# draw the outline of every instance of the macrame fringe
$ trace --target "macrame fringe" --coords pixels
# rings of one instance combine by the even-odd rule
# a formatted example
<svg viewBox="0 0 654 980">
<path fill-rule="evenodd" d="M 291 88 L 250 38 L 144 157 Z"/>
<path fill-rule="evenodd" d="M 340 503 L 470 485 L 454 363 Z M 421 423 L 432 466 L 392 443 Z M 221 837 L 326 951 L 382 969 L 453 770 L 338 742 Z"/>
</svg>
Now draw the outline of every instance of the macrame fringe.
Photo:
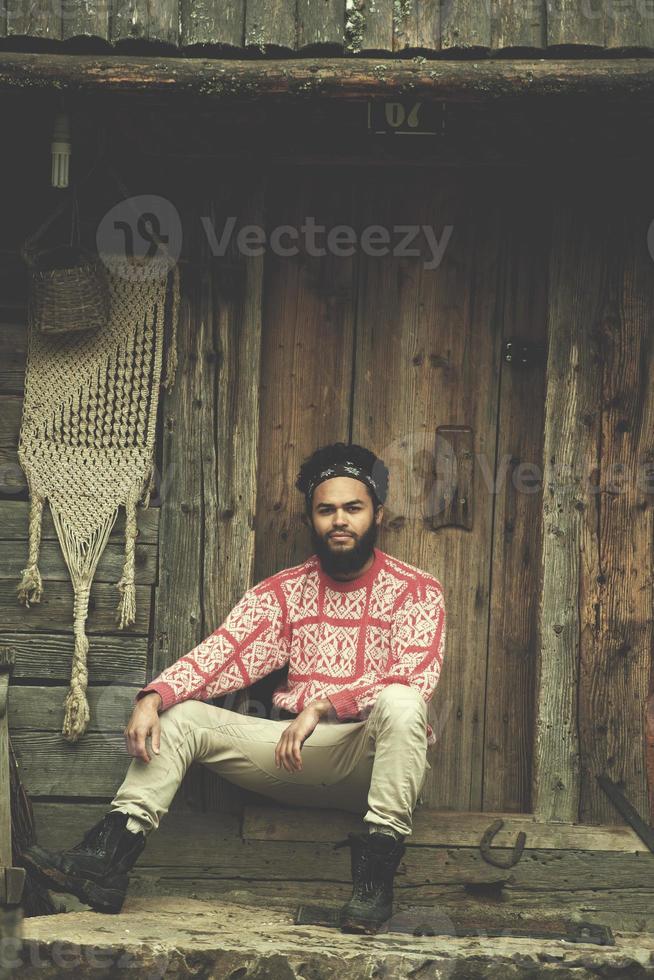
<svg viewBox="0 0 654 980">
<path fill-rule="evenodd" d="M 166 375 L 162 385 L 168 390 L 174 385 L 178 363 L 177 344 L 177 335 L 179 315 L 180 299 L 180 276 L 178 263 L 173 267 L 172 296 L 172 308 L 170 320 L 170 333 L 167 352 L 166 363 Z"/>
<path fill-rule="evenodd" d="M 68 742 L 75 743 L 86 730 L 91 716 L 86 696 L 88 680 L 87 657 L 89 646 L 84 627 L 88 612 L 90 588 L 86 587 L 75 591 L 74 616 L 74 632 L 75 642 L 69 690 L 64 705 L 64 718 L 62 733 Z"/>
<path fill-rule="evenodd" d="M 88 615 L 90 588 L 99 559 L 105 548 L 118 513 L 118 508 L 96 529 L 90 538 L 80 541 L 64 515 L 51 505 L 51 511 L 64 558 L 68 567 L 74 591 L 74 649 L 69 690 L 64 705 L 65 712 L 62 733 L 69 742 L 76 742 L 87 729 L 90 713 L 86 695 L 88 680 L 87 658 L 89 645 L 84 626 Z"/>
<path fill-rule="evenodd" d="M 122 576 L 116 586 L 122 595 L 118 607 L 118 625 L 122 629 L 134 623 L 136 618 L 135 562 L 135 544 L 138 534 L 136 510 L 136 501 L 135 497 L 129 497 L 125 505 L 126 514 L 125 527 L 125 558 Z"/>
<path fill-rule="evenodd" d="M 36 604 L 40 602 L 43 592 L 42 580 L 38 565 L 38 561 L 42 529 L 42 518 L 44 502 L 44 497 L 37 492 L 33 492 L 30 499 L 29 528 L 28 563 L 26 567 L 21 570 L 21 580 L 17 588 L 18 598 L 29 609 L 31 603 Z"/>
</svg>

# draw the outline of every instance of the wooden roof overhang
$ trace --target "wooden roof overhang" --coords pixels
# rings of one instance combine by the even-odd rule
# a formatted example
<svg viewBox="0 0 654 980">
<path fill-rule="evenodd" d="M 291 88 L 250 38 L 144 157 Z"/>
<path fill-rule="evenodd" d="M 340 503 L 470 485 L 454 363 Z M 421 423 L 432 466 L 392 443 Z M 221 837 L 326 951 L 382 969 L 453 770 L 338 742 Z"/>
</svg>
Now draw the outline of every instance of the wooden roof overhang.
<svg viewBox="0 0 654 980">
<path fill-rule="evenodd" d="M 649 101 L 654 97 L 654 58 L 530 59 L 508 60 L 436 60 L 419 57 L 409 60 L 389 58 L 305 58 L 253 60 L 62 54 L 0 51 L 0 92 L 96 93 L 141 96 L 191 96 L 204 101 L 300 100 L 360 100 L 399 95 L 439 101 L 476 102 L 530 98 L 580 97 L 594 99 Z"/>
</svg>

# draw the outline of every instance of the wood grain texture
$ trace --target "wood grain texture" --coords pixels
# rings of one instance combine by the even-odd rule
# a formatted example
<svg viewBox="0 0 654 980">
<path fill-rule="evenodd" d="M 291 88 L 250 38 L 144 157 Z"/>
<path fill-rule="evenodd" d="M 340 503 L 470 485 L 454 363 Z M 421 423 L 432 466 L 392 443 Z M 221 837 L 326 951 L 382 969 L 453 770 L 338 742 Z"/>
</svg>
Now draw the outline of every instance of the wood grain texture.
<svg viewBox="0 0 654 980">
<path fill-rule="evenodd" d="M 354 0 L 350 6 L 346 4 L 345 17 L 345 50 L 351 54 L 389 51 L 393 50 L 393 28 L 394 6 L 393 0 Z"/>
<path fill-rule="evenodd" d="M 60 732 L 63 724 L 65 699 L 68 691 L 67 687 L 45 687 L 13 683 L 9 703 L 9 725 L 12 739 L 15 733 L 45 731 L 55 733 Z M 137 687 L 114 684 L 110 686 L 92 685 L 86 690 L 92 717 L 87 732 L 111 732 L 121 734 L 130 716 Z"/>
<path fill-rule="evenodd" d="M 439 0 L 404 0 L 393 5 L 393 50 L 397 52 L 408 51 L 438 51 L 441 46 L 440 12 L 441 8 Z"/>
<path fill-rule="evenodd" d="M 24 389 L 25 370 L 26 364 L 27 330 L 26 325 L 18 321 L 17 317 L 10 322 L 6 322 L 6 317 L 2 317 L 0 324 L 0 394 L 21 394 Z"/>
<path fill-rule="evenodd" d="M 260 458 L 258 475 L 256 581 L 305 560 L 312 551 L 308 529 L 302 521 L 304 501 L 294 485 L 301 462 L 320 445 L 348 438 L 353 349 L 355 256 L 334 254 L 325 248 L 325 233 L 316 236 L 316 245 L 328 254 L 310 254 L 301 235 L 296 242 L 281 238 L 283 248 L 298 248 L 298 254 L 276 254 L 272 248 L 267 255 L 261 388 Z M 299 229 L 309 216 L 324 228 L 353 223 L 354 187 L 347 176 L 315 167 L 298 174 L 276 170 L 271 177 L 268 194 L 268 229 L 287 225 Z"/>
<path fill-rule="evenodd" d="M 606 49 L 616 51 L 649 51 L 654 45 L 654 8 L 650 2 L 622 3 L 615 1 L 604 5 L 604 35 L 603 42 Z"/>
<path fill-rule="evenodd" d="M 416 809 L 410 841 L 412 845 L 427 845 L 447 847 L 476 847 L 493 820 L 502 818 L 504 825 L 493 839 L 493 845 L 504 848 L 512 848 L 520 831 L 525 833 L 527 847 L 543 850 L 564 850 L 569 849 L 607 851 L 632 853 L 643 849 L 643 842 L 630 827 L 623 825 L 597 827 L 579 824 L 549 824 L 541 822 L 531 814 L 507 813 L 476 813 L 436 809 L 421 806 Z M 244 810 L 241 832 L 244 839 L 327 842 L 342 839 L 351 830 L 357 831 L 366 827 L 354 815 L 338 810 L 330 811 L 326 816 L 306 807 L 248 806 Z"/>
<path fill-rule="evenodd" d="M 537 356 L 530 367 L 500 361 L 499 405 L 492 542 L 491 593 L 484 744 L 483 810 L 529 811 L 531 807 L 532 743 L 538 633 L 538 601 L 540 566 L 542 498 L 542 440 L 547 360 Z M 545 343 L 547 323 L 547 279 L 544 274 L 548 263 L 550 210 L 548 194 L 535 197 L 533 181 L 528 173 L 500 179 L 495 193 L 501 196 L 505 232 L 502 243 L 501 286 L 498 315 L 505 341 L 512 336 L 523 342 Z"/>
<path fill-rule="evenodd" d="M 490 48 L 492 39 L 491 24 L 491 4 L 477 0 L 442 0 L 440 16 L 441 40 L 441 49 L 452 49 L 461 50 L 483 48 Z"/>
<path fill-rule="evenodd" d="M 471 103 L 489 103 L 498 100 L 574 95 L 589 101 L 596 97 L 624 98 L 634 101 L 651 101 L 654 85 L 649 58 L 543 59 L 460 59 L 442 60 L 362 57 L 330 58 L 214 59 L 134 57 L 125 55 L 106 57 L 59 54 L 55 55 L 2 51 L 0 55 L 0 92 L 40 92 L 48 85 L 65 92 L 112 94 L 169 97 L 174 91 L 187 97 L 200 97 L 204 103 L 239 100 L 251 103 L 257 99 L 324 100 L 340 99 L 354 101 L 408 91 L 412 97 Z"/>
<path fill-rule="evenodd" d="M 110 36 L 110 22 L 111 0 L 81 0 L 76 3 L 66 3 L 62 5 L 63 19 L 62 36 L 64 40 L 81 36 L 85 37 L 98 38 L 108 41 Z"/>
<path fill-rule="evenodd" d="M 493 50 L 516 49 L 540 50 L 546 48 L 547 18 L 547 0 L 491 0 L 491 46 Z"/>
<path fill-rule="evenodd" d="M 297 0 L 297 52 L 319 50 L 324 54 L 328 49 L 339 53 L 343 51 L 345 36 L 345 21 L 346 15 L 343 0 Z"/>
<path fill-rule="evenodd" d="M 348 849 L 334 850 L 332 841 L 244 840 L 232 833 L 223 815 L 217 827 L 211 827 L 209 815 L 177 815 L 169 813 L 166 818 L 169 846 L 156 845 L 156 852 L 146 849 L 139 861 L 140 868 L 159 860 L 168 876 L 210 880 L 217 884 L 225 879 L 241 878 L 242 882 L 275 881 L 281 889 L 286 880 L 352 882 Z M 600 892 L 650 886 L 648 851 L 621 852 L 525 848 L 522 859 L 510 870 L 510 885 L 506 892 L 507 901 L 516 892 L 529 892 L 536 903 L 544 892 L 565 893 L 575 890 L 586 891 L 594 887 Z M 490 883 L 507 878 L 507 873 L 483 861 L 478 847 L 408 845 L 395 884 L 406 899 L 412 894 L 427 897 L 439 886 Z M 87 829 L 77 816 L 67 827 L 59 825 L 56 836 L 68 840 Z M 50 813 L 59 823 L 65 805 L 45 804 L 40 813 Z M 501 846 L 497 853 L 506 857 L 509 849 Z M 56 837 L 53 826 L 50 837 Z"/>
<path fill-rule="evenodd" d="M 67 742 L 59 732 L 19 732 L 12 734 L 12 742 L 18 762 L 21 781 L 30 797 L 100 797 L 111 799 L 122 781 L 131 760 L 126 752 L 124 736 L 105 732 L 86 734 L 75 746 Z"/>
<path fill-rule="evenodd" d="M 245 15 L 245 48 L 247 53 L 258 54 L 281 51 L 290 52 L 295 51 L 297 43 L 296 0 L 247 0 Z"/>
<path fill-rule="evenodd" d="M 15 581 L 8 579 L 0 579 L 0 617 L 4 630 L 28 633 L 39 632 L 51 633 L 53 628 L 72 633 L 73 615 L 73 589 L 70 583 L 53 581 L 46 584 L 41 601 L 27 608 L 17 600 Z M 150 621 L 151 587 L 136 585 L 136 623 L 120 631 L 116 621 L 116 611 L 120 596 L 115 586 L 103 583 L 93 583 L 90 590 L 89 615 L 86 625 L 86 633 L 115 633 L 119 635 L 136 634 L 147 635 Z"/>
<path fill-rule="evenodd" d="M 69 681 L 74 639 L 72 635 L 49 633 L 17 633 L 0 633 L 0 645 L 8 644 L 14 649 L 16 657 L 13 675 L 14 683 L 27 680 Z M 144 685 L 148 653 L 148 636 L 126 635 L 115 636 L 96 635 L 90 645 L 87 659 L 90 677 L 95 683 Z"/>
<path fill-rule="evenodd" d="M 179 40 L 179 7 L 178 0 L 157 0 L 156 4 L 149 3 L 148 0 L 112 0 L 111 15 L 111 43 L 143 40 L 161 42 L 167 45 L 176 46 Z"/>
<path fill-rule="evenodd" d="M 549 271 L 548 354 L 543 459 L 543 513 L 542 584 L 540 598 L 540 654 L 538 668 L 534 768 L 534 810 L 542 820 L 578 820 L 580 792 L 580 754 L 578 718 L 580 633 L 584 624 L 580 595 L 583 579 L 584 550 L 588 543 L 584 529 L 589 502 L 587 477 L 597 465 L 597 396 L 602 384 L 594 337 L 607 273 L 603 217 L 589 200 L 583 208 L 568 195 L 554 204 Z"/>
<path fill-rule="evenodd" d="M 570 46 L 603 47 L 605 39 L 605 9 L 608 4 L 588 2 L 582 3 L 577 0 L 550 0 L 547 9 L 547 46 Z M 630 20 L 637 5 L 628 3 Z"/>
<path fill-rule="evenodd" d="M 439 266 L 425 268 L 436 261 L 422 233 L 410 243 L 419 255 L 361 256 L 357 313 L 356 368 L 353 413 L 353 440 L 373 449 L 390 468 L 390 488 L 380 540 L 381 549 L 436 576 L 443 586 L 449 623 L 443 671 L 428 714 L 438 738 L 424 796 L 428 804 L 463 810 L 481 808 L 491 531 L 494 496 L 484 484 L 483 473 L 494 468 L 501 333 L 496 318 L 497 273 L 502 215 L 487 175 L 450 172 L 438 181 L 430 173 L 414 175 L 410 182 L 391 170 L 367 175 L 359 194 L 362 203 L 361 226 L 420 228 L 427 224 L 444 249 Z M 431 531 L 436 435 L 438 425 L 469 425 L 473 431 L 475 459 L 473 531 L 449 528 Z M 400 246 L 395 232 L 392 244 Z"/>
<path fill-rule="evenodd" d="M 7 4 L 3 6 L 6 12 L 6 37 L 25 36 L 56 41 L 62 39 L 62 6 L 57 3 L 52 3 L 47 0 L 7 0 Z"/>
<path fill-rule="evenodd" d="M 324 57 L 342 49 L 350 53 L 408 51 L 488 52 L 542 49 L 546 44 L 574 55 L 575 47 L 612 51 L 652 50 L 654 43 L 653 17 L 650 3 L 618 0 L 482 0 L 354 0 L 273 0 L 224 0 L 218 5 L 205 0 L 168 0 L 153 5 L 140 0 L 72 0 L 61 8 L 42 1 L 9 0 L 7 11 L 0 14 L 0 37 L 24 35 L 41 39 L 99 38 L 147 53 L 152 42 L 179 49 L 201 45 L 254 55 L 309 49 Z"/>
<path fill-rule="evenodd" d="M 220 236 L 224 222 L 233 216 L 242 225 L 261 223 L 262 191 L 243 170 L 240 174 L 224 171 L 213 196 L 189 195 L 182 204 L 196 233 L 188 239 L 190 265 L 186 276 L 178 378 L 174 389 L 165 396 L 162 511 L 160 537 L 160 585 L 156 596 L 153 676 L 187 652 L 222 623 L 233 606 L 253 583 L 259 411 L 259 371 L 261 328 L 262 257 L 239 254 L 234 237 L 227 255 L 213 257 L 203 220 Z M 208 773 L 202 782 L 190 780 L 187 789 L 222 802 L 231 799 L 230 791 Z"/>
<path fill-rule="evenodd" d="M 645 704 L 654 647 L 652 548 L 654 540 L 653 500 L 654 482 L 646 486 L 644 469 L 654 452 L 654 354 L 651 322 L 654 308 L 654 291 L 651 281 L 652 258 L 648 250 L 648 229 L 654 204 L 650 187 L 635 182 L 618 185 L 603 209 L 595 250 L 603 248 L 605 256 L 601 290 L 593 301 L 589 293 L 587 304 L 595 308 L 590 350 L 597 383 L 589 416 L 583 420 L 595 447 L 593 465 L 584 474 L 586 490 L 581 511 L 579 606 L 580 623 L 578 720 L 581 761 L 581 793 L 579 818 L 589 823 L 603 823 L 616 818 L 616 810 L 596 782 L 596 775 L 605 774 L 618 783 L 635 808 L 645 815 L 648 806 L 643 745 Z M 601 185 L 592 181 L 583 198 L 589 209 L 601 193 Z"/>
<path fill-rule="evenodd" d="M 225 0 L 219 4 L 208 0 L 181 0 L 180 7 L 181 34 L 180 45 L 186 47 L 197 45 L 209 45 L 227 48 L 242 48 L 244 41 L 245 13 L 245 0 Z"/>
</svg>

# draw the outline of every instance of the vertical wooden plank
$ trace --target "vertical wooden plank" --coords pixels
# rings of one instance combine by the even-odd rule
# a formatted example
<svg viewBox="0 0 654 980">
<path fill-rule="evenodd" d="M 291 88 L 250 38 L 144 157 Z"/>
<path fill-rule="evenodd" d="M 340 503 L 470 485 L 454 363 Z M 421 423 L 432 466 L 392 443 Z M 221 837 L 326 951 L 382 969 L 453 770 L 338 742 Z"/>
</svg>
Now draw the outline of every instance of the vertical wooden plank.
<svg viewBox="0 0 654 980">
<path fill-rule="evenodd" d="M 112 0 L 111 33 L 112 44 L 120 41 L 145 39 L 173 45 L 177 45 L 179 38 L 179 13 L 178 0 L 157 0 L 156 5 L 144 0 Z"/>
<path fill-rule="evenodd" d="M 297 0 L 297 47 L 298 51 L 316 46 L 320 46 L 319 54 L 324 55 L 326 46 L 342 53 L 344 42 L 345 20 L 344 0 Z"/>
<path fill-rule="evenodd" d="M 206 349 L 211 352 L 211 327 L 202 316 L 200 301 L 203 279 L 206 274 L 206 254 L 200 232 L 200 217 L 206 210 L 198 194 L 190 187 L 185 194 L 177 193 L 174 198 L 185 228 L 192 228 L 195 233 L 185 235 L 183 258 L 189 263 L 182 266 L 179 327 L 177 336 L 178 364 L 175 383 L 170 391 L 162 389 L 161 416 L 163 429 L 160 498 L 159 583 L 155 595 L 152 677 L 186 653 L 205 636 L 203 610 L 203 477 L 201 459 L 205 418 L 202 410 L 205 382 Z M 172 810 L 183 809 L 187 799 L 200 796 L 201 778 L 192 770 L 173 802 Z"/>
<path fill-rule="evenodd" d="M 161 416 L 163 425 L 162 464 L 160 489 L 159 584 L 155 594 L 155 628 L 152 670 L 154 676 L 187 652 L 202 638 L 203 623 L 202 608 L 202 472 L 198 464 L 202 443 L 202 398 L 204 391 L 204 349 L 207 345 L 209 327 L 200 315 L 200 295 L 203 271 L 201 262 L 202 244 L 200 236 L 185 236 L 184 258 L 188 260 L 181 277 L 180 316 L 177 339 L 178 363 L 175 383 L 170 391 L 162 390 Z M 197 229 L 202 211 L 201 203 L 177 199 L 176 203 L 188 224 Z"/>
<path fill-rule="evenodd" d="M 390 468 L 390 489 L 379 547 L 400 559 L 434 574 L 444 586 L 449 623 L 446 659 L 436 695 L 429 707 L 430 720 L 439 736 L 424 794 L 430 805 L 464 810 L 481 808 L 485 684 L 488 635 L 490 552 L 493 499 L 486 480 L 492 480 L 496 450 L 497 380 L 501 335 L 496 319 L 496 274 L 502 215 L 488 172 L 413 172 L 409 182 L 403 171 L 387 170 L 366 174 L 357 193 L 362 201 L 361 229 L 374 225 L 388 230 L 389 242 L 400 245 L 395 226 L 415 227 L 416 234 L 410 245 L 419 255 L 397 255 L 387 245 L 387 255 L 362 254 L 358 301 L 355 386 L 353 408 L 353 439 L 373 449 Z M 448 527 L 431 530 L 436 430 L 441 425 L 471 426 L 474 440 L 474 525 L 471 531 Z M 429 226 L 441 246 L 447 243 L 439 266 L 424 268 L 434 260 L 420 226 Z"/>
<path fill-rule="evenodd" d="M 393 50 L 393 31 L 394 9 L 393 0 L 345 0 L 345 50 L 353 54 L 377 52 L 388 52 Z"/>
<path fill-rule="evenodd" d="M 579 596 L 582 625 L 580 649 L 579 726 L 581 761 L 581 797 L 579 817 L 583 823 L 623 822 L 596 782 L 596 775 L 605 774 L 616 781 L 640 813 L 648 811 L 643 746 L 643 712 L 654 645 L 652 557 L 653 532 L 652 499 L 642 478 L 642 460 L 652 459 L 654 424 L 654 356 L 651 324 L 654 307 L 651 255 L 648 250 L 648 228 L 654 203 L 649 185 L 635 180 L 632 173 L 630 182 L 616 180 L 610 200 L 603 199 L 602 218 L 610 251 L 603 288 L 604 305 L 595 325 L 594 350 L 600 378 L 593 405 L 591 429 L 598 442 L 596 467 L 590 475 L 590 494 L 584 514 L 582 546 L 583 560 Z"/>
<path fill-rule="evenodd" d="M 546 0 L 491 0 L 491 20 L 492 34 L 491 45 L 494 51 L 508 48 L 531 49 L 543 49 L 546 45 L 547 17 Z"/>
<path fill-rule="evenodd" d="M 225 0 L 219 4 L 209 0 L 180 0 L 180 26 L 181 34 L 180 45 L 184 47 L 197 44 L 212 45 L 220 45 L 241 48 L 244 42 L 245 12 L 245 0 Z"/>
<path fill-rule="evenodd" d="M 245 49 L 257 49 L 262 53 L 277 49 L 295 51 L 297 45 L 296 0 L 246 0 L 245 23 Z"/>
<path fill-rule="evenodd" d="M 531 806 L 532 733 L 536 658 L 542 510 L 542 438 L 547 358 L 543 355 L 526 368 L 517 363 L 501 363 L 495 505 L 493 528 L 490 620 L 484 744 L 484 811 L 528 812 Z M 533 175 L 513 173 L 502 178 L 501 191 L 507 231 L 503 242 L 501 301 L 499 316 L 505 340 L 513 336 L 526 343 L 545 343 L 547 320 L 547 278 L 543 275 L 549 252 L 549 207 L 546 193 L 535 197 Z"/>
<path fill-rule="evenodd" d="M 608 270 L 605 253 L 604 209 L 595 200 L 581 199 L 583 188 L 576 187 L 577 195 L 560 186 L 554 207 L 549 271 L 548 354 L 543 461 L 544 484 L 543 507 L 542 588 L 540 598 L 540 653 L 538 669 L 534 756 L 534 811 L 540 819 L 577 821 L 579 812 L 580 772 L 578 717 L 580 635 L 585 623 L 580 598 L 580 585 L 589 545 L 586 523 L 592 523 L 588 476 L 598 466 L 597 401 L 602 379 L 597 349 L 596 326 L 602 314 L 604 291 Z"/>
<path fill-rule="evenodd" d="M 110 0 L 96 0 L 92 3 L 63 3 L 63 38 L 66 39 L 80 36 L 97 37 L 109 41 L 109 22 Z"/>
<path fill-rule="evenodd" d="M 626 3 L 616 0 L 605 5 L 604 18 L 604 44 L 607 49 L 624 49 L 651 50 L 654 46 L 654 6 L 650 0 L 643 0 L 633 3 Z"/>
<path fill-rule="evenodd" d="M 205 390 L 203 398 L 206 448 L 202 458 L 204 481 L 204 551 L 205 627 L 208 631 L 218 626 L 247 589 L 254 585 L 255 537 L 255 520 L 259 458 L 259 400 L 264 254 L 250 256 L 240 253 L 233 238 L 233 243 L 224 259 L 214 258 L 202 298 L 203 312 L 213 332 L 212 356 L 205 355 Z M 231 215 L 239 217 L 235 232 L 247 225 L 265 228 L 263 179 L 245 170 L 217 180 L 210 213 L 218 232 Z"/>
<path fill-rule="evenodd" d="M 393 15 L 393 51 L 412 49 L 432 51 L 440 49 L 440 0 L 403 0 L 394 4 Z"/>
<path fill-rule="evenodd" d="M 259 382 L 263 256 L 249 256 L 239 250 L 236 237 L 243 224 L 262 224 L 262 186 L 247 170 L 237 174 L 227 170 L 212 176 L 212 189 L 193 193 L 186 206 L 189 249 L 179 346 L 180 358 L 177 381 L 164 406 L 164 448 L 162 480 L 160 585 L 156 596 L 155 673 L 184 654 L 219 625 L 253 581 Z M 187 775 L 184 790 L 187 798 L 202 799 L 204 804 L 219 810 L 235 804 L 240 792 L 214 774 L 203 771 Z M 214 244 L 206 225 L 219 238 L 230 215 L 237 221 L 225 256 L 211 254 Z"/>
<path fill-rule="evenodd" d="M 489 2 L 479 2 L 479 0 L 444 0 L 441 5 L 440 23 L 441 27 L 441 50 L 454 49 L 491 48 L 491 7 Z"/>
<path fill-rule="evenodd" d="M 320 445 L 339 440 L 348 441 L 353 347 L 353 310 L 356 255 L 338 255 L 326 248 L 325 232 L 315 235 L 317 253 L 324 249 L 326 254 L 313 254 L 309 241 L 299 230 L 309 220 L 328 229 L 343 223 L 352 226 L 355 188 L 348 171 L 306 168 L 274 171 L 268 191 L 268 234 L 285 225 L 298 230 L 297 241 L 281 236 L 282 249 L 298 248 L 298 254 L 283 255 L 272 245 L 266 256 L 264 330 L 262 354 L 260 454 L 258 482 L 256 580 L 304 560 L 311 552 L 309 533 L 302 521 L 304 502 L 294 485 L 301 462 Z"/>
<path fill-rule="evenodd" d="M 6 37 L 26 36 L 56 40 L 60 40 L 62 36 L 62 10 L 60 5 L 49 0 L 7 0 L 6 9 Z"/>
<path fill-rule="evenodd" d="M 603 47 L 605 42 L 605 0 L 586 0 L 582 3 L 577 0 L 548 0 L 547 11 L 547 43 L 549 47 L 558 46 L 584 46 Z"/>
</svg>

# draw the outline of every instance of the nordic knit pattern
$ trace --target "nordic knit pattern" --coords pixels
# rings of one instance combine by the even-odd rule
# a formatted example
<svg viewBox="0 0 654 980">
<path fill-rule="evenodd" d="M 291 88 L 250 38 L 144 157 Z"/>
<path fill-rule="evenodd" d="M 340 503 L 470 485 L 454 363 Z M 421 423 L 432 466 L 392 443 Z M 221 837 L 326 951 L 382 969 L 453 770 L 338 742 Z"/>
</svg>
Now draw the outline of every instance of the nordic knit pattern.
<svg viewBox="0 0 654 980">
<path fill-rule="evenodd" d="M 379 692 L 388 684 L 403 683 L 415 688 L 426 702 L 430 701 L 440 677 L 446 632 L 443 588 L 437 579 L 376 549 L 372 566 L 360 577 L 346 582 L 334 580 L 323 571 L 316 554 L 301 564 L 271 576 L 246 592 L 221 626 L 137 693 L 136 700 L 155 690 L 162 698 L 162 711 L 189 698 L 204 701 L 242 689 L 288 663 L 288 679 L 273 691 L 272 705 L 298 713 L 314 700 L 329 697 L 339 721 L 365 720 Z M 436 740 L 431 725 L 427 725 L 427 744 L 432 745 Z"/>
</svg>

